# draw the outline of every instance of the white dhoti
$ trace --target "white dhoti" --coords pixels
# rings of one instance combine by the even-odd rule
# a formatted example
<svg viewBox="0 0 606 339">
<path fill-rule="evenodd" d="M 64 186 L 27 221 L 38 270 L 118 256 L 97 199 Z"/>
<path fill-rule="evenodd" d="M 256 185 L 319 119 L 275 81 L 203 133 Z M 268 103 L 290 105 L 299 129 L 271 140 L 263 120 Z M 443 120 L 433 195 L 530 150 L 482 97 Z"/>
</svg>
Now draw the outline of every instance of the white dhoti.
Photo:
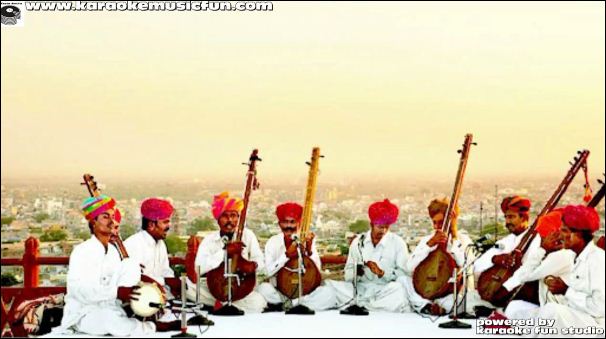
<svg viewBox="0 0 606 339">
<path fill-rule="evenodd" d="M 119 337 L 123 337 L 130 336 L 139 337 L 155 333 L 156 327 L 153 322 L 143 322 L 133 318 L 127 318 L 123 310 L 114 308 L 102 308 L 89 312 L 81 318 L 79 322 L 73 327 L 79 332 L 99 336 L 109 335 Z"/>
<path fill-rule="evenodd" d="M 266 308 L 267 304 L 264 297 L 254 289 L 249 295 L 242 299 L 232 302 L 233 305 L 247 313 L 261 313 Z M 214 307 L 217 301 L 215 297 L 210 292 L 204 278 L 201 282 L 199 297 L 199 302 L 207 306 Z M 187 283 L 186 297 L 191 301 L 196 301 L 196 285 L 188 280 Z"/>
<path fill-rule="evenodd" d="M 561 334 L 562 329 L 571 327 L 583 329 L 590 327 L 599 327 L 604 328 L 604 318 L 595 318 L 588 314 L 577 310 L 565 305 L 554 303 L 548 303 L 543 306 L 535 310 L 531 316 L 537 315 L 535 316 L 542 319 L 554 319 L 555 321 L 554 328 L 557 328 Z M 588 336 L 587 335 L 568 335 L 566 336 L 585 337 Z"/>
<path fill-rule="evenodd" d="M 336 297 L 333 288 L 326 286 L 320 286 L 311 293 L 303 297 L 300 303 L 309 308 L 316 311 L 322 311 L 331 309 L 336 307 L 337 305 Z M 279 304 L 288 301 L 289 299 L 279 291 L 270 283 L 263 283 L 258 287 L 258 291 L 265 299 L 269 304 Z M 292 299 L 292 304 L 295 305 L 299 304 L 299 299 Z"/>
<path fill-rule="evenodd" d="M 402 313 L 410 311 L 404 288 L 401 283 L 395 281 L 386 284 L 358 283 L 358 304 L 372 311 L 382 311 Z M 341 308 L 346 306 L 354 300 L 354 288 L 351 282 L 328 280 L 325 284 L 333 289 L 338 307 Z"/>
<path fill-rule="evenodd" d="M 411 277 L 407 276 L 403 276 L 398 279 L 398 282 L 401 283 L 407 295 L 410 306 L 414 311 L 419 312 L 426 306 L 433 301 L 424 298 L 416 292 L 413 282 Z M 454 294 L 450 294 L 446 296 L 435 300 L 433 302 L 443 308 L 447 313 L 451 312 L 453 307 L 454 301 Z M 459 298 L 459 303 L 461 300 Z"/>
</svg>

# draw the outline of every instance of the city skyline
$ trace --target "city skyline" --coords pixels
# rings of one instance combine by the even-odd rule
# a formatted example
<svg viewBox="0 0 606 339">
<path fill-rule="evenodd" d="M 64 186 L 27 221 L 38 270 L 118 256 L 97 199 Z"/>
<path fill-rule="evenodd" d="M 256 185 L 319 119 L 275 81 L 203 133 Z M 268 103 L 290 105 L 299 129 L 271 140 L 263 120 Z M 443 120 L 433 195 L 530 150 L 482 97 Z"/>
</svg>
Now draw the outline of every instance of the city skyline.
<svg viewBox="0 0 606 339">
<path fill-rule="evenodd" d="M 52 178 L 76 178 L 89 171 L 107 179 L 164 179 L 237 180 L 245 170 L 239 165 L 256 146 L 264 160 L 259 169 L 263 176 L 277 182 L 306 177 L 311 148 L 318 145 L 326 156 L 319 165 L 325 180 L 339 182 L 371 181 L 377 178 L 453 179 L 459 159 L 456 153 L 466 133 L 474 133 L 478 145 L 471 153 L 468 178 L 563 176 L 574 153 L 581 148 L 591 149 L 590 167 L 592 179 L 604 172 L 605 117 L 604 112 L 604 18 L 603 3 L 555 3 L 547 7 L 534 3 L 434 4 L 413 3 L 385 5 L 320 3 L 313 6 L 276 2 L 273 12 L 237 13 L 172 13 L 76 12 L 28 13 L 28 25 L 2 33 L 1 165 L 3 179 Z"/>
</svg>

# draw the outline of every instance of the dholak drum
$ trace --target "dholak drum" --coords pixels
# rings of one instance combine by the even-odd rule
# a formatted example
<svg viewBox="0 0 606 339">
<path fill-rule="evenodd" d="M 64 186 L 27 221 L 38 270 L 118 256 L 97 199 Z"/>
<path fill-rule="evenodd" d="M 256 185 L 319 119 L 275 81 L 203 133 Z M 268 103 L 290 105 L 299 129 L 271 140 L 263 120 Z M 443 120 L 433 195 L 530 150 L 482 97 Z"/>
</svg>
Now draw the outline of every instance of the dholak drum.
<svg viewBox="0 0 606 339">
<path fill-rule="evenodd" d="M 156 283 L 146 283 L 142 282 L 138 284 L 141 287 L 136 291 L 140 295 L 136 298 L 139 300 L 131 300 L 130 306 L 134 314 L 144 318 L 153 316 L 166 305 L 166 296 Z"/>
</svg>

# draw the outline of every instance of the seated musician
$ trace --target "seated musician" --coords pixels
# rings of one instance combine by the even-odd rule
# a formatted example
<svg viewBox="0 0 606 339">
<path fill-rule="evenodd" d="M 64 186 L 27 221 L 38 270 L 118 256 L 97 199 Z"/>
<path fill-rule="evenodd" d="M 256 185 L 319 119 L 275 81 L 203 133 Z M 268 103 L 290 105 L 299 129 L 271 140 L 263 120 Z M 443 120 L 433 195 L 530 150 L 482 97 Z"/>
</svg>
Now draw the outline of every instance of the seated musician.
<svg viewBox="0 0 606 339">
<path fill-rule="evenodd" d="M 251 262 L 251 267 L 245 267 L 245 273 L 263 272 L 265 267 L 263 253 L 255 235 L 249 228 L 244 228 L 241 242 L 226 242 L 234 237 L 238 225 L 240 214 L 244 206 L 241 199 L 230 196 L 225 192 L 213 198 L 212 213 L 219 226 L 220 230 L 210 234 L 203 239 L 199 246 L 195 261 L 195 266 L 200 268 L 199 273 L 203 275 L 217 268 L 224 263 L 225 247 L 230 257 L 241 252 L 242 257 Z M 267 305 L 262 295 L 256 291 L 253 291 L 243 299 L 235 301 L 233 305 L 247 313 L 261 313 Z M 217 308 L 221 308 L 221 304 L 211 293 L 206 283 L 200 283 L 199 301 L 205 305 Z M 188 280 L 187 296 L 191 301 L 196 301 L 196 285 Z"/>
<path fill-rule="evenodd" d="M 115 247 L 110 245 L 110 240 L 114 226 L 115 210 L 115 200 L 105 195 L 86 199 L 82 205 L 82 209 L 92 234 L 91 238 L 75 247 L 70 256 L 67 280 L 67 293 L 65 297 L 65 306 L 61 326 L 53 330 L 54 333 L 70 334 L 76 332 L 99 336 L 106 335 L 121 336 L 138 335 L 148 335 L 158 331 L 170 331 L 179 329 L 180 322 L 163 323 L 145 322 L 132 318 L 128 318 L 125 311 L 121 306 L 121 302 L 127 302 L 137 297 L 136 285 L 140 280 L 140 266 L 135 262 L 128 259 L 121 261 L 119 253 Z"/>
<path fill-rule="evenodd" d="M 564 247 L 573 251 L 576 255 L 572 272 L 557 277 L 551 276 L 544 280 L 550 292 L 560 298 L 548 301 L 536 311 L 528 315 L 544 319 L 555 319 L 554 327 L 560 329 L 572 327 L 578 328 L 597 327 L 604 329 L 605 303 L 605 274 L 604 269 L 605 261 L 604 252 L 593 243 L 594 233 L 600 228 L 600 218 L 595 209 L 581 205 L 577 206 L 570 206 L 564 208 L 562 215 L 563 226 L 561 230 L 564 241 Z"/>
<path fill-rule="evenodd" d="M 326 283 L 335 289 L 338 306 L 345 306 L 354 299 L 354 291 L 353 280 L 359 277 L 358 290 L 358 304 L 372 311 L 404 312 L 409 310 L 408 303 L 403 286 L 396 280 L 404 274 L 405 265 L 408 258 L 408 248 L 403 239 L 390 231 L 390 226 L 396 222 L 399 212 L 398 207 L 387 200 L 370 205 L 368 213 L 370 220 L 371 230 L 355 238 L 350 246 L 349 253 L 345 268 L 345 281 L 327 281 Z M 353 272 L 357 265 L 356 274 Z"/>
<path fill-rule="evenodd" d="M 445 198 L 440 200 L 433 200 L 428 207 L 428 212 L 433 224 L 434 234 L 423 237 L 413 252 L 406 265 L 406 274 L 408 275 L 399 280 L 404 284 L 409 300 L 410 304 L 414 311 L 424 313 L 422 314 L 443 315 L 451 311 L 454 302 L 452 293 L 446 296 L 435 300 L 427 300 L 417 293 L 414 287 L 412 279 L 413 274 L 416 268 L 430 253 L 436 249 L 439 244 L 447 244 L 447 248 L 456 262 L 458 267 L 463 267 L 465 263 L 465 252 L 468 246 L 472 243 L 468 235 L 464 232 L 457 229 L 456 219 L 458 215 L 458 210 L 454 213 L 450 237 L 441 230 L 449 204 L 449 200 Z"/>
<path fill-rule="evenodd" d="M 276 288 L 277 284 L 275 275 L 280 271 L 289 260 L 298 258 L 297 244 L 292 238 L 300 228 L 303 209 L 301 205 L 294 203 L 285 203 L 276 208 L 277 219 L 282 232 L 270 238 L 265 245 L 265 257 L 267 273 L 270 278 L 270 283 L 264 283 L 259 286 L 258 290 L 265 298 L 269 304 L 268 311 L 283 310 L 283 303 L 293 298 L 293 304 L 298 304 L 298 294 L 294 296 L 285 296 Z M 317 311 L 325 310 L 336 307 L 336 301 L 334 293 L 331 288 L 324 286 L 320 286 L 311 293 L 303 297 L 301 303 L 311 309 Z M 317 268 L 321 270 L 321 262 L 320 257 L 316 249 L 314 239 L 316 235 L 312 232 L 308 232 L 306 239 L 302 239 L 306 244 L 305 248 L 310 252 L 308 254 L 315 264 Z"/>
<path fill-rule="evenodd" d="M 143 202 L 140 209 L 142 217 L 142 230 L 132 235 L 124 241 L 124 245 L 131 259 L 141 265 L 143 275 L 149 277 L 163 286 L 168 291 L 166 278 L 174 278 L 174 273 L 169 264 L 168 252 L 165 242 L 166 237 L 171 225 L 171 219 L 174 209 L 170 202 L 162 199 L 151 198 Z"/>
<path fill-rule="evenodd" d="M 506 227 L 510 234 L 497 242 L 494 248 L 490 249 L 477 259 L 474 266 L 474 273 L 477 277 L 484 271 L 496 264 L 507 266 L 517 259 L 509 255 L 518 245 L 528 230 L 529 225 L 531 201 L 529 199 L 518 196 L 505 198 L 502 202 L 501 207 L 505 217 Z M 528 250 L 521 260 L 524 263 L 528 262 L 527 267 L 536 269 L 542 258 L 541 254 L 536 251 L 540 246 L 541 239 L 537 236 L 531 244 Z"/>
<path fill-rule="evenodd" d="M 562 220 L 562 210 L 558 209 L 551 212 L 540 218 L 536 230 L 541 238 L 541 246 L 537 251 L 542 254 L 543 258 L 539 266 L 534 269 L 530 269 L 527 264 L 523 264 L 503 286 L 509 291 L 513 291 L 524 283 L 534 281 L 538 281 L 538 290 L 539 304 L 544 305 L 548 302 L 554 300 L 562 299 L 562 296 L 554 295 L 550 293 L 544 281 L 545 278 L 551 275 L 555 276 L 559 276 L 570 273 L 572 271 L 576 254 L 571 250 L 563 248 L 563 240 L 561 232 Z M 505 315 L 511 319 L 519 319 L 528 317 L 528 312 L 537 309 L 539 305 L 523 300 L 512 300 L 508 305 L 505 311 Z"/>
</svg>

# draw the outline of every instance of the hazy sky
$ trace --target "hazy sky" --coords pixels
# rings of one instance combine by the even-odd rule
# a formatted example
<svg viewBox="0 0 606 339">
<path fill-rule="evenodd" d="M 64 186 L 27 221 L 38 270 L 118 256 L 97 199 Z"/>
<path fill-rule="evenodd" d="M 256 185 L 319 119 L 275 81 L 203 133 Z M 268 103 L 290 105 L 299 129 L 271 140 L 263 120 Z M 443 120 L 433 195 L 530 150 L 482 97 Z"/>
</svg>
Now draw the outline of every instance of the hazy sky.
<svg viewBox="0 0 606 339">
<path fill-rule="evenodd" d="M 1 56 L 1 162 L 3 178 L 40 177 L 79 177 L 88 170 L 103 178 L 120 177 L 168 178 L 172 177 L 221 178 L 244 175 L 242 163 L 254 147 L 261 149 L 263 177 L 305 177 L 312 146 L 320 146 L 326 156 L 320 165 L 324 176 L 351 180 L 387 177 L 454 177 L 458 161 L 457 150 L 466 132 L 473 132 L 479 145 L 470 155 L 469 177 L 563 175 L 575 150 L 586 147 L 593 152 L 590 165 L 595 177 L 604 171 L 605 110 L 605 7 L 604 3 L 406 3 L 274 3 L 274 12 L 155 12 L 55 12 L 27 13 L 25 27 L 2 29 Z"/>
</svg>

